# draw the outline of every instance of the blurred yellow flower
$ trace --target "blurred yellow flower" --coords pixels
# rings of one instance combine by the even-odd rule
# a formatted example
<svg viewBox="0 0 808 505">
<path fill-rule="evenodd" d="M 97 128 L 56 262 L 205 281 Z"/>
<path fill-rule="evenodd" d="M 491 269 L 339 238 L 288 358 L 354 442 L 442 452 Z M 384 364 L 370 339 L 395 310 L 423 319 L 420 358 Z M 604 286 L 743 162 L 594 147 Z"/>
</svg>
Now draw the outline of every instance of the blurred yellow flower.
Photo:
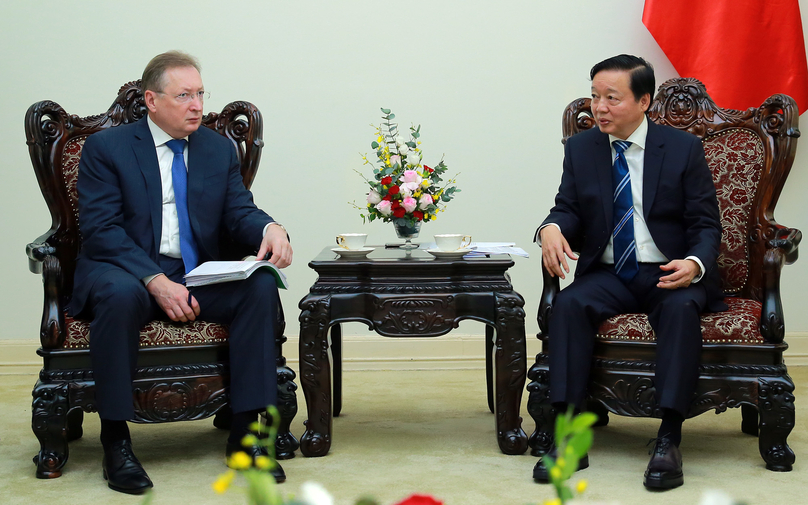
<svg viewBox="0 0 808 505">
<path fill-rule="evenodd" d="M 229 488 L 235 476 L 235 472 L 232 470 L 230 470 L 220 476 L 212 485 L 212 487 L 216 493 L 222 494 Z"/>
<path fill-rule="evenodd" d="M 233 469 L 238 470 L 244 470 L 250 467 L 252 463 L 252 459 L 246 452 L 240 451 L 232 454 L 228 461 L 228 466 Z"/>
<path fill-rule="evenodd" d="M 562 472 L 561 468 L 558 466 L 553 466 L 550 470 L 550 475 L 553 479 L 557 479 L 556 480 L 561 478 Z"/>
<path fill-rule="evenodd" d="M 560 499 L 558 498 L 557 498 L 550 500 L 546 500 L 544 503 L 544 505 L 562 505 L 562 503 Z"/>
<path fill-rule="evenodd" d="M 255 466 L 259 469 L 266 470 L 272 467 L 272 460 L 267 456 L 260 455 L 255 458 Z"/>
<path fill-rule="evenodd" d="M 566 462 L 564 458 L 558 458 L 556 461 L 556 465 L 560 468 L 564 468 L 566 464 Z"/>
<path fill-rule="evenodd" d="M 587 488 L 588 484 L 586 480 L 582 480 L 577 483 L 576 488 L 577 492 L 580 494 L 584 493 Z"/>
</svg>

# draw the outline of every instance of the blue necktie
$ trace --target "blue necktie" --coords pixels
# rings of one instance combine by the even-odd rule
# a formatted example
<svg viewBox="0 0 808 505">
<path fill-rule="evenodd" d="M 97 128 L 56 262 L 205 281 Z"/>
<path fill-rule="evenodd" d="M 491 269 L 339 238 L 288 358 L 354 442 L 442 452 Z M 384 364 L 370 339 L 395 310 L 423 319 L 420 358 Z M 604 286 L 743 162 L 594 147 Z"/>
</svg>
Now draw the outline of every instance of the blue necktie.
<svg viewBox="0 0 808 505">
<path fill-rule="evenodd" d="M 613 165 L 613 182 L 614 192 L 613 215 L 614 219 L 613 238 L 613 247 L 615 272 L 625 284 L 630 282 L 638 272 L 639 268 L 636 257 L 636 247 L 633 223 L 633 217 L 634 211 L 630 176 L 626 159 L 623 152 L 630 147 L 631 142 L 618 140 L 613 142 L 613 146 L 616 152 L 616 156 Z"/>
<path fill-rule="evenodd" d="M 185 139 L 173 139 L 165 143 L 174 153 L 172 164 L 172 173 L 173 187 L 178 218 L 181 254 L 187 274 L 198 265 L 198 253 L 191 229 L 188 206 L 187 191 L 187 171 L 184 158 Z"/>
</svg>

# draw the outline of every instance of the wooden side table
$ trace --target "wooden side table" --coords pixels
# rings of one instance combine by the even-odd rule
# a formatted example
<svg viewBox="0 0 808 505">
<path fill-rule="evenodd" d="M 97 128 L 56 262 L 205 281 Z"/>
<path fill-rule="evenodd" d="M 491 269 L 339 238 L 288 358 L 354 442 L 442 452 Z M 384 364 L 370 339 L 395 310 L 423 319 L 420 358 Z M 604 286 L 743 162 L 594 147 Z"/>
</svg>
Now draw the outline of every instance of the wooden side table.
<svg viewBox="0 0 808 505">
<path fill-rule="evenodd" d="M 508 254 L 457 260 L 437 260 L 423 250 L 407 251 L 377 247 L 364 259 L 344 259 L 327 248 L 308 264 L 320 276 L 300 303 L 300 378 L 308 409 L 306 430 L 300 441 L 301 452 L 306 456 L 325 456 L 331 447 L 332 415 L 338 415 L 341 404 L 341 348 L 334 349 L 335 393 L 332 410 L 332 377 L 329 356 L 329 327 L 336 330 L 334 341 L 339 342 L 339 323 L 352 321 L 361 322 L 385 337 L 428 337 L 445 335 L 466 318 L 486 323 L 489 406 L 495 414 L 497 439 L 500 449 L 507 454 L 523 454 L 527 448 L 527 437 L 521 426 L 520 406 L 526 375 L 526 344 L 524 322 L 524 300 L 512 287 L 507 271 L 514 263 Z"/>
</svg>

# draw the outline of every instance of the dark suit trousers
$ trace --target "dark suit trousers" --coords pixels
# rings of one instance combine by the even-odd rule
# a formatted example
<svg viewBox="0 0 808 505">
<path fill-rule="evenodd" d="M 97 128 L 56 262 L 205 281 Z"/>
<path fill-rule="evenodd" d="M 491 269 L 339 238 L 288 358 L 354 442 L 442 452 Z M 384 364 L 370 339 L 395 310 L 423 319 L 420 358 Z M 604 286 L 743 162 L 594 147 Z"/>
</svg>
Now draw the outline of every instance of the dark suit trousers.
<svg viewBox="0 0 808 505">
<path fill-rule="evenodd" d="M 191 288 L 191 292 L 200 305 L 200 320 L 229 325 L 230 383 L 230 399 L 234 413 L 262 409 L 276 402 L 275 330 L 279 296 L 274 277 L 267 272 L 259 271 L 246 280 Z M 114 269 L 98 279 L 90 290 L 89 305 L 93 319 L 90 325 L 90 349 L 96 389 L 96 406 L 101 418 L 111 420 L 128 420 L 134 417 L 132 386 L 136 365 L 140 329 L 150 320 L 168 318 L 150 295 L 141 281 L 122 269 Z M 172 280 L 180 281 L 183 273 L 181 261 L 161 256 L 161 265 Z"/>
<path fill-rule="evenodd" d="M 581 407 L 584 400 L 591 367 L 596 332 L 600 323 L 611 316 L 622 313 L 646 312 L 657 339 L 657 356 L 654 382 L 657 401 L 662 408 L 674 409 L 686 417 L 696 385 L 702 341 L 700 325 L 700 314 L 706 305 L 706 291 L 700 282 L 673 291 L 656 287 L 659 278 L 666 275 L 657 264 L 640 264 L 640 272 L 627 286 L 614 274 L 612 265 L 602 265 L 594 271 L 578 277 L 557 295 L 549 325 L 550 398 L 552 403 L 561 402 Z"/>
</svg>

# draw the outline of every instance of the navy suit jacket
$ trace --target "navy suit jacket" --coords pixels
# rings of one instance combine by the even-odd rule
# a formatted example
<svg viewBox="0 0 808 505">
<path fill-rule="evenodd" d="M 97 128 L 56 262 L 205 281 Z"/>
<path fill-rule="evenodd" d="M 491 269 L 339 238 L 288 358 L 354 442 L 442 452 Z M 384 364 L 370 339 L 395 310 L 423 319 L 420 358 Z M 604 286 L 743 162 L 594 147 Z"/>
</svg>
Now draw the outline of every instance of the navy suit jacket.
<svg viewBox="0 0 808 505">
<path fill-rule="evenodd" d="M 73 314 L 81 314 L 95 280 L 104 272 L 113 268 L 123 269 L 139 279 L 162 272 L 158 259 L 162 224 L 162 183 L 154 141 L 145 118 L 136 123 L 110 128 L 87 137 L 82 152 L 77 185 L 82 248 L 77 258 L 71 307 Z M 259 246 L 263 237 L 263 227 L 273 219 L 255 206 L 250 192 L 244 187 L 235 148 L 227 138 L 205 127 L 201 127 L 188 137 L 188 203 L 192 231 L 199 250 L 200 263 L 219 258 L 220 231 L 225 228 L 237 242 Z"/>
<path fill-rule="evenodd" d="M 657 247 L 670 261 L 696 255 L 702 262 L 706 271 L 702 280 L 707 290 L 709 311 L 725 310 L 716 261 L 719 253 L 721 237 L 721 225 L 715 189 L 700 140 L 694 135 L 648 121 L 643 173 L 643 213 L 650 233 Z M 608 136 L 595 127 L 567 138 L 562 179 L 554 206 L 542 225 L 556 222 L 573 248 L 580 252 L 575 275 L 583 275 L 599 265 L 613 228 L 613 191 L 611 150 Z"/>
</svg>

